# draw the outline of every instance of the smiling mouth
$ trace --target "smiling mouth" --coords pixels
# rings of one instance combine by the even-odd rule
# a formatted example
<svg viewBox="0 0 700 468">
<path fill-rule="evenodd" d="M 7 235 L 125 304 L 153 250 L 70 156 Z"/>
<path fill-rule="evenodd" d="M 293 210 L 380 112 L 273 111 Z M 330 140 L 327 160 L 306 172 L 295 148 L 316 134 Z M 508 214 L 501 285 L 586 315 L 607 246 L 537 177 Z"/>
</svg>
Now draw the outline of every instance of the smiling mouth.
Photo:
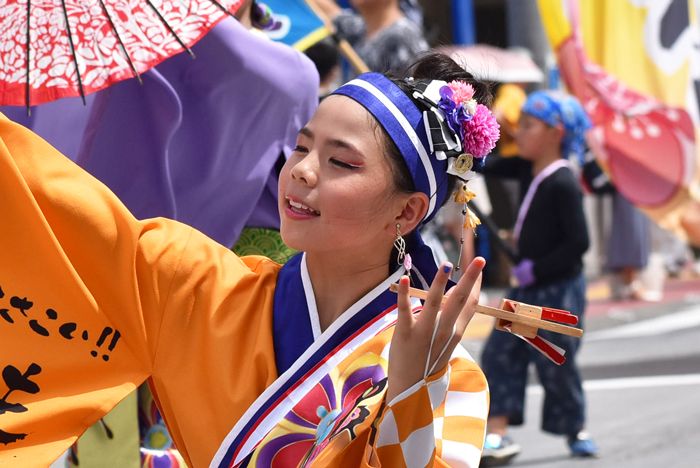
<svg viewBox="0 0 700 468">
<path fill-rule="evenodd" d="M 291 210 L 300 214 L 315 215 L 317 216 L 321 214 L 317 211 L 301 203 L 292 200 L 288 200 L 289 205 Z"/>
</svg>

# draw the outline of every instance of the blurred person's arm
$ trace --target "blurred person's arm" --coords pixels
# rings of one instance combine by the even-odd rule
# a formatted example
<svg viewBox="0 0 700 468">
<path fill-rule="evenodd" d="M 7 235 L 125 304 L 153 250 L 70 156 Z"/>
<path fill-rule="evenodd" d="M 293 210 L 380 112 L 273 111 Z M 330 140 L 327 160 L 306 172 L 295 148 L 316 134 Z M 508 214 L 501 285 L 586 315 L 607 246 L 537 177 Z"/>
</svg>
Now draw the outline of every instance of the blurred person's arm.
<svg viewBox="0 0 700 468">
<path fill-rule="evenodd" d="M 366 25 L 364 20 L 361 15 L 351 10 L 342 8 L 337 4 L 335 0 L 312 0 L 314 6 L 321 14 L 325 16 L 324 21 L 331 22 L 338 35 L 353 45 L 366 34 Z"/>
<path fill-rule="evenodd" d="M 494 177 L 516 179 L 521 178 L 524 173 L 529 173 L 531 170 L 531 163 L 519 157 L 510 157 L 506 158 L 493 154 L 487 158 L 483 169 L 484 177 Z"/>
</svg>

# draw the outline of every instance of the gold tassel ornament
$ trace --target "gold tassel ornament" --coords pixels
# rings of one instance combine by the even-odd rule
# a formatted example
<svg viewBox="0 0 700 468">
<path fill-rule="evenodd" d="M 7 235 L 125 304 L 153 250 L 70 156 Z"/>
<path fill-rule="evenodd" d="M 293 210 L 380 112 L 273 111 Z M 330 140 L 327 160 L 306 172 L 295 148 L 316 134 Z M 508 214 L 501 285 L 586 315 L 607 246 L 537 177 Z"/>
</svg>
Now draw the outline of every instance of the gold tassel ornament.
<svg viewBox="0 0 700 468">
<path fill-rule="evenodd" d="M 464 222 L 463 227 L 466 229 L 474 229 L 482 223 L 479 218 L 470 209 L 465 206 L 464 217 Z"/>
<path fill-rule="evenodd" d="M 472 200 L 476 195 L 467 185 L 467 181 L 463 181 L 458 189 L 453 193 L 454 197 L 454 201 L 458 203 L 466 203 Z"/>
<path fill-rule="evenodd" d="M 459 187 L 454 193 L 454 201 L 463 205 L 462 213 L 463 217 L 463 229 L 470 229 L 474 230 L 481 222 L 474 212 L 473 212 L 468 208 L 467 203 L 477 196 L 467 185 L 467 181 L 463 181 Z M 460 245 L 459 256 L 457 264 L 456 271 L 459 271 L 460 267 L 463 250 L 464 240 L 463 232 L 460 241 Z M 474 231 L 474 235 L 476 235 L 476 231 Z"/>
</svg>

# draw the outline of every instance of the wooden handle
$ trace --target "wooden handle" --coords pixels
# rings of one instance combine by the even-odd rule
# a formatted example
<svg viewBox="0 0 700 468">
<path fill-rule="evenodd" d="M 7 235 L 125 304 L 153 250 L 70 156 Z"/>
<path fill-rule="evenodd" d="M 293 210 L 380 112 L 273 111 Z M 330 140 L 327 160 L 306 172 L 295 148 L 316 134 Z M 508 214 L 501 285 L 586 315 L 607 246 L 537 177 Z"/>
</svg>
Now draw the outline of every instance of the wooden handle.
<svg viewBox="0 0 700 468">
<path fill-rule="evenodd" d="M 370 71 L 369 67 L 365 63 L 360 57 L 357 53 L 348 42 L 348 41 L 344 39 L 340 39 L 338 42 L 338 47 L 340 51 L 345 57 L 353 68 L 358 74 L 362 74 Z"/>
<path fill-rule="evenodd" d="M 369 68 L 348 42 L 347 40 L 340 38 L 334 37 L 339 50 L 348 61 L 357 74 L 365 73 L 370 71 Z M 336 30 L 330 18 L 325 15 L 323 10 L 316 4 L 315 0 L 305 0 L 305 2 L 316 16 L 318 16 L 325 25 L 332 37 L 336 35 L 336 31 Z"/>
<path fill-rule="evenodd" d="M 574 337 L 580 338 L 583 333 L 581 329 L 551 322 L 506 311 L 496 308 L 477 304 L 475 312 L 515 323 L 533 326 L 542 329 Z M 409 295 L 422 299 L 427 299 L 428 292 L 417 288 L 409 288 Z M 393 292 L 398 292 L 398 284 L 391 284 L 389 289 Z M 440 303 L 444 304 L 449 297 L 444 295 Z"/>
</svg>

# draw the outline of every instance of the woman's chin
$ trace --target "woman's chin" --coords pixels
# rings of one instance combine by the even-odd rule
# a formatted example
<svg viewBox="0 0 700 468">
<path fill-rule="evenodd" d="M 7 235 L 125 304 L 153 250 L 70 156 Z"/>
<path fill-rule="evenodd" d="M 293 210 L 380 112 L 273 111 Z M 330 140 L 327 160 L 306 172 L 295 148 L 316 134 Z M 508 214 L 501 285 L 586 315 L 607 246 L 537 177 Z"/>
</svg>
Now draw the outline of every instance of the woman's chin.
<svg viewBox="0 0 700 468">
<path fill-rule="evenodd" d="M 282 240 L 286 246 L 292 249 L 299 251 L 307 251 L 308 243 L 304 241 L 302 236 L 295 232 L 289 232 L 292 230 L 282 225 L 280 233 Z"/>
</svg>

